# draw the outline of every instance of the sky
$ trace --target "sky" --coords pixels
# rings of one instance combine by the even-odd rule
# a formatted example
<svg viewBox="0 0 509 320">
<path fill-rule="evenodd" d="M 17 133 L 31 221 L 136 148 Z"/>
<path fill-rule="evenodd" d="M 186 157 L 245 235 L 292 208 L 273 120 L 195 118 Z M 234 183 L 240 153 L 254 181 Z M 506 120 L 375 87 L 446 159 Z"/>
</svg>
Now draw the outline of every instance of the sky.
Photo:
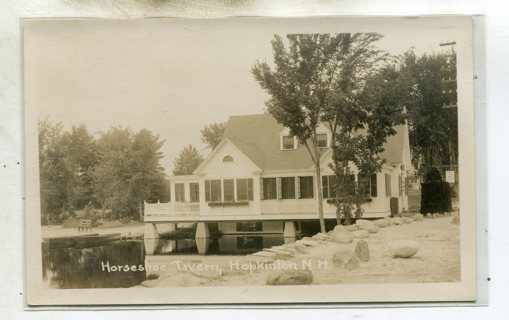
<svg viewBox="0 0 509 320">
<path fill-rule="evenodd" d="M 417 54 L 438 52 L 452 49 L 440 46 L 440 42 L 461 41 L 461 28 L 453 25 L 454 19 L 424 18 L 385 18 L 381 19 L 353 18 L 274 19 L 252 18 L 187 20 L 183 19 L 88 20 L 35 20 L 24 23 L 24 90 L 25 112 L 37 112 L 37 118 L 61 123 L 67 128 L 82 123 L 87 125 L 91 133 L 99 133 L 115 126 L 128 127 L 135 131 L 146 128 L 164 139 L 162 164 L 170 174 L 173 162 L 185 145 L 192 144 L 205 156 L 210 151 L 201 141 L 200 128 L 215 122 L 224 122 L 232 115 L 256 114 L 263 113 L 268 96 L 259 86 L 249 71 L 257 60 L 272 62 L 271 42 L 275 34 L 304 33 L 378 32 L 384 35 L 378 46 L 392 54 L 401 54 L 413 47 Z"/>
</svg>

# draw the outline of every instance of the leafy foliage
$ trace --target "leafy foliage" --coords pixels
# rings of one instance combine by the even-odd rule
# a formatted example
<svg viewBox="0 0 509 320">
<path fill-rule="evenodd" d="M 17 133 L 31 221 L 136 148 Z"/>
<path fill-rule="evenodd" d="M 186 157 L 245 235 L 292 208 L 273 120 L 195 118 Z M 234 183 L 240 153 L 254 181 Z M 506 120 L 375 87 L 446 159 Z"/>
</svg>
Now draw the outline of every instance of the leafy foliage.
<svg viewBox="0 0 509 320">
<path fill-rule="evenodd" d="M 203 160 L 203 157 L 193 145 L 187 145 L 180 153 L 177 159 L 174 160 L 174 165 L 173 174 L 177 176 L 180 175 L 191 175 L 194 171 L 200 164 Z"/>
<path fill-rule="evenodd" d="M 142 206 L 142 201 L 161 194 L 165 183 L 163 168 L 158 164 L 163 154 L 159 151 L 164 141 L 146 129 L 133 133 L 128 129 L 114 128 L 102 133 L 96 138 L 89 133 L 85 125 L 73 126 L 70 131 L 64 131 L 60 124 L 53 124 L 43 120 L 39 125 L 39 146 L 42 224 L 59 223 L 75 215 L 75 211 L 90 206 L 95 206 L 101 209 L 102 215 L 109 214 L 111 218 L 119 218 L 138 219 Z"/>
<path fill-rule="evenodd" d="M 268 112 L 273 115 L 278 122 L 289 129 L 291 135 L 297 137 L 298 141 L 306 147 L 315 166 L 318 190 L 318 210 L 322 232 L 325 231 L 322 200 L 320 160 L 322 150 L 317 147 L 317 129 L 321 122 L 328 122 L 333 133 L 332 146 L 336 145 L 336 137 L 353 146 L 344 154 L 339 154 L 335 147 L 336 159 L 349 158 L 349 153 L 355 152 L 354 146 L 362 141 L 350 138 L 352 132 L 362 128 L 370 110 L 359 108 L 369 104 L 363 103 L 363 89 L 375 66 L 385 59 L 385 55 L 373 44 L 382 37 L 377 33 L 334 34 L 299 34 L 287 35 L 288 47 L 281 37 L 276 35 L 272 43 L 275 67 L 273 71 L 266 62 L 257 62 L 251 71 L 260 85 L 271 97 L 266 104 Z M 373 136 L 385 133 L 387 119 L 381 117 L 371 130 Z M 335 167 L 338 178 L 349 173 L 348 161 Z M 367 147 L 376 148 L 378 142 L 374 139 L 366 139 Z M 341 199 L 345 202 L 347 198 L 343 195 Z M 369 161 L 362 164 L 368 165 Z M 389 118 L 391 113 L 387 112 Z"/>
<path fill-rule="evenodd" d="M 206 144 L 209 148 L 214 149 L 221 141 L 223 137 L 224 131 L 226 127 L 226 123 L 214 123 L 210 125 L 206 125 L 202 130 L 200 130 L 202 136 L 201 138 L 202 142 Z"/>
<path fill-rule="evenodd" d="M 408 95 L 413 99 L 407 104 L 409 118 L 410 140 L 413 166 L 422 174 L 426 172 L 426 168 L 441 165 L 456 165 L 458 152 L 458 127 L 457 108 L 442 108 L 447 105 L 453 106 L 457 103 L 456 84 L 456 56 L 454 52 L 428 55 L 418 57 L 410 50 L 402 58 L 402 71 L 406 76 L 407 81 L 412 85 Z"/>
</svg>

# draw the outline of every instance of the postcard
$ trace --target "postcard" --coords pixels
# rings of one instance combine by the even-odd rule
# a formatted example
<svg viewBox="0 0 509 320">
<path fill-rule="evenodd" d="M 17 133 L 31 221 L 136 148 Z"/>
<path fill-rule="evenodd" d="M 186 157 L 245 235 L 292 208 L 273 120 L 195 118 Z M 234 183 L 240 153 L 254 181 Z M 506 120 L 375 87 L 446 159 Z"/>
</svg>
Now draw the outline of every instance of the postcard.
<svg viewBox="0 0 509 320">
<path fill-rule="evenodd" d="M 424 16 L 420 17 L 341 17 L 277 18 L 245 17 L 214 19 L 24 19 L 23 24 L 23 84 L 25 143 L 25 217 L 27 305 L 32 306 L 138 305 L 203 305 L 418 302 L 476 301 L 476 271 L 473 55 L 472 17 L 466 16 Z"/>
</svg>

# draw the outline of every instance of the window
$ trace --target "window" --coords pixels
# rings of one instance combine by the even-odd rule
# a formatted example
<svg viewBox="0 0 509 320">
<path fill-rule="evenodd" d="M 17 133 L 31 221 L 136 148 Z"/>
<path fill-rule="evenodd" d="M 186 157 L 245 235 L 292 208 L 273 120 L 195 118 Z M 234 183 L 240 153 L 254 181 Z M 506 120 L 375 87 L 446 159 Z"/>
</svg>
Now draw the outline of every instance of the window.
<svg viewBox="0 0 509 320">
<path fill-rule="evenodd" d="M 190 202 L 199 202 L 199 184 L 197 183 L 190 183 Z"/>
<path fill-rule="evenodd" d="M 185 194 L 184 183 L 176 183 L 175 186 L 175 201 L 178 202 L 185 202 Z"/>
<path fill-rule="evenodd" d="M 285 150 L 290 150 L 295 149 L 294 141 L 294 137 L 287 136 L 283 136 L 282 139 L 282 149 Z"/>
<path fill-rule="evenodd" d="M 223 179 L 224 197 L 224 201 L 233 201 L 235 200 L 234 195 L 234 180 L 232 179 L 225 179 L 224 181 Z"/>
<path fill-rule="evenodd" d="M 391 196 L 391 178 L 390 174 L 385 174 L 385 184 L 386 192 L 386 196 L 389 197 Z"/>
<path fill-rule="evenodd" d="M 244 201 L 253 200 L 253 179 L 237 179 L 237 201 Z"/>
<path fill-rule="evenodd" d="M 282 177 L 281 179 L 280 177 L 281 189 L 281 198 L 284 199 L 295 199 L 295 178 L 293 177 Z"/>
<path fill-rule="evenodd" d="M 222 161 L 225 162 L 233 162 L 233 158 L 230 156 L 228 155 L 224 157 Z"/>
<path fill-rule="evenodd" d="M 277 199 L 277 183 L 276 178 L 262 178 L 261 182 L 262 190 L 262 199 L 264 200 L 268 200 Z"/>
<path fill-rule="evenodd" d="M 205 197 L 207 202 L 220 202 L 222 201 L 221 188 L 221 180 L 217 179 L 219 180 L 205 180 Z"/>
<path fill-rule="evenodd" d="M 336 178 L 333 174 L 328 176 L 322 176 L 322 188 L 323 198 L 326 199 L 331 199 L 336 197 L 335 191 L 336 187 Z"/>
<path fill-rule="evenodd" d="M 316 139 L 317 137 L 317 147 L 320 148 L 326 148 L 328 146 L 327 139 L 327 134 L 317 134 Z"/>
<path fill-rule="evenodd" d="M 299 177 L 299 188 L 300 194 L 299 198 L 302 199 L 306 199 L 313 198 L 314 196 L 313 181 L 313 177 L 311 176 L 308 176 L 304 177 Z"/>
<path fill-rule="evenodd" d="M 370 175 L 368 179 L 368 175 L 359 174 L 358 177 L 359 188 L 366 188 L 366 195 L 370 197 L 377 197 L 377 175 L 375 174 Z"/>
<path fill-rule="evenodd" d="M 236 226 L 236 231 L 239 232 L 253 232 L 262 231 L 262 222 L 243 222 L 241 223 L 237 223 Z"/>
</svg>

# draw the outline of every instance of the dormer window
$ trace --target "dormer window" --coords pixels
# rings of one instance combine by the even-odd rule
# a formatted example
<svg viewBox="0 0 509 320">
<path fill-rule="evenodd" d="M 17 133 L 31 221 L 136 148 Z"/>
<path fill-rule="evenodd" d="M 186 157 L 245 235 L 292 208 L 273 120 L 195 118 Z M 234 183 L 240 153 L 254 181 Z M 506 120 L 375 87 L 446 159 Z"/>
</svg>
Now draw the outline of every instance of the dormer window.
<svg viewBox="0 0 509 320">
<path fill-rule="evenodd" d="M 281 145 L 281 149 L 284 150 L 291 150 L 296 149 L 296 141 L 295 137 L 292 137 L 288 135 L 284 135 L 286 136 L 282 136 Z"/>
<path fill-rule="evenodd" d="M 223 159 L 222 161 L 225 162 L 233 162 L 233 158 L 229 155 L 226 155 Z"/>
<path fill-rule="evenodd" d="M 317 145 L 318 148 L 327 148 L 328 146 L 328 141 L 327 134 L 323 133 L 325 134 L 318 134 L 316 135 Z"/>
</svg>

